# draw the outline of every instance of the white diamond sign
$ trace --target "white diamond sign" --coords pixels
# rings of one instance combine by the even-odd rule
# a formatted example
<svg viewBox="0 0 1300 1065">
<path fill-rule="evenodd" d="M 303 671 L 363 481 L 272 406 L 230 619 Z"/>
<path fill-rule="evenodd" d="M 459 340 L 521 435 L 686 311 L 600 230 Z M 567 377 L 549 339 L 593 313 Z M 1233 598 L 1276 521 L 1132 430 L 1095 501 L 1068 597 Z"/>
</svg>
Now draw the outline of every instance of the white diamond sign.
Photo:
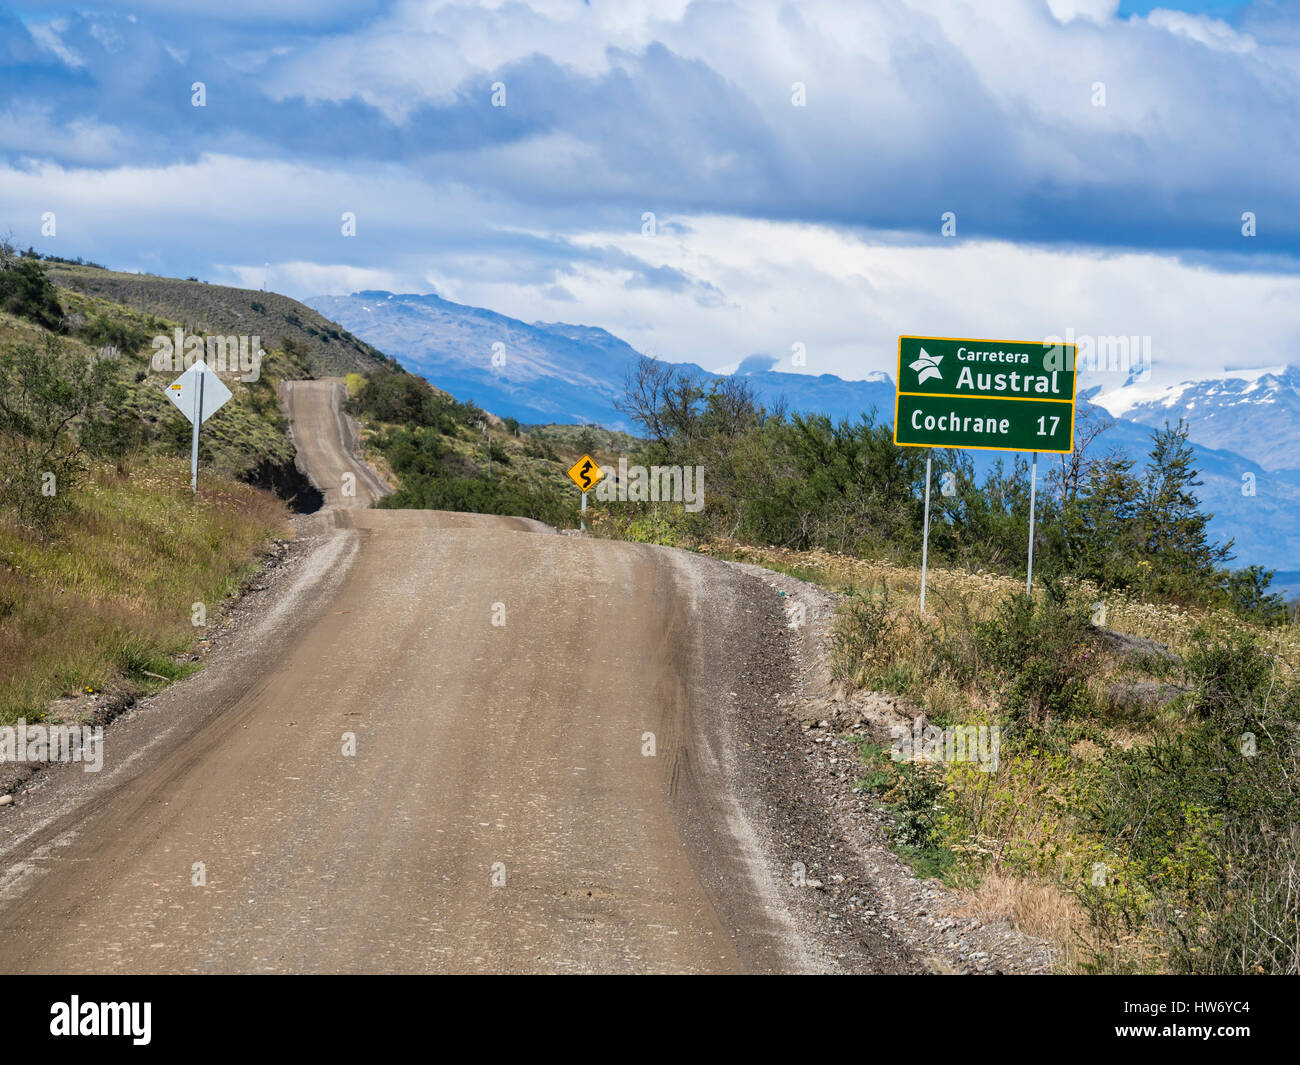
<svg viewBox="0 0 1300 1065">
<path fill-rule="evenodd" d="M 231 391 L 203 361 L 198 360 L 167 388 L 168 396 L 193 425 L 191 454 L 191 489 L 197 494 L 197 484 L 200 426 L 233 396 Z"/>
<path fill-rule="evenodd" d="M 232 397 L 231 391 L 203 361 L 197 361 L 168 387 L 168 395 L 171 400 L 192 423 L 205 421 Z"/>
</svg>

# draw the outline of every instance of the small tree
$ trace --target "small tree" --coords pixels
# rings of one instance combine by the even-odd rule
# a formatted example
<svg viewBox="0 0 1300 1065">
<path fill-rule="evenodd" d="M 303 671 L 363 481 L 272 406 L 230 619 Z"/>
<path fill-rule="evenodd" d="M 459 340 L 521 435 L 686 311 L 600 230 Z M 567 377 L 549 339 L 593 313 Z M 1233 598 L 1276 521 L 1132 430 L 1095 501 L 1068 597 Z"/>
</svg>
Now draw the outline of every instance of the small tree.
<svg viewBox="0 0 1300 1065">
<path fill-rule="evenodd" d="M 58 297 L 57 288 L 49 279 L 41 262 L 36 259 L 6 255 L 0 261 L 0 309 L 27 319 L 52 331 L 60 332 L 64 330 L 64 313 Z"/>
<path fill-rule="evenodd" d="M 1233 541 L 1221 544 L 1209 540 L 1208 525 L 1214 515 L 1201 512 L 1195 489 L 1201 485 L 1196 468 L 1187 425 L 1181 420 L 1175 428 L 1168 425 L 1154 432 L 1146 478 L 1139 506 L 1139 516 L 1143 531 L 1145 553 L 1154 571 L 1156 591 L 1184 595 L 1191 591 L 1203 594 L 1205 587 L 1218 584 L 1218 571 L 1232 556 Z"/>
<path fill-rule="evenodd" d="M 1095 581 L 1103 588 L 1122 588 L 1134 586 L 1140 580 L 1144 550 L 1139 511 L 1143 485 L 1141 478 L 1133 473 L 1133 461 L 1117 451 L 1113 451 L 1089 463 L 1084 476 L 1074 495 L 1063 508 L 1063 521 L 1069 570 Z"/>
<path fill-rule="evenodd" d="M 1289 615 L 1288 608 L 1282 594 L 1268 592 L 1275 572 L 1258 565 L 1250 566 L 1224 575 L 1223 586 L 1231 608 L 1241 615 L 1270 624 L 1286 624 Z"/>
<path fill-rule="evenodd" d="M 696 373 L 688 369 L 670 364 L 642 355 L 627 374 L 623 396 L 615 400 L 615 408 L 643 427 L 662 456 L 670 461 L 686 453 L 698 429 L 699 405 L 706 395 Z"/>
<path fill-rule="evenodd" d="M 58 515 L 68 505 L 69 493 L 80 472 L 85 447 L 78 431 L 91 413 L 102 413 L 113 394 L 115 368 L 111 360 L 90 361 L 70 352 L 62 338 L 47 334 L 42 344 L 20 343 L 0 350 L 0 504 L 11 510 L 22 523 L 49 533 Z"/>
</svg>

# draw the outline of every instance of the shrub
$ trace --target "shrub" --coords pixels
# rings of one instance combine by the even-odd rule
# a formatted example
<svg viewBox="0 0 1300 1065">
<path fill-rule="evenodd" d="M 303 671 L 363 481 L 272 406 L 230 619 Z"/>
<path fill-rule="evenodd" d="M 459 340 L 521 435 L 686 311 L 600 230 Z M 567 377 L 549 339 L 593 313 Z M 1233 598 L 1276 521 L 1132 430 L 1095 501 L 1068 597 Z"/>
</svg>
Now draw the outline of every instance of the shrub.
<svg viewBox="0 0 1300 1065">
<path fill-rule="evenodd" d="M 52 331 L 61 332 L 64 328 L 64 312 L 59 300 L 56 287 L 49 279 L 40 260 L 25 258 L 6 259 L 6 263 L 0 270 L 0 309 L 29 320 Z"/>
<path fill-rule="evenodd" d="M 60 338 L 48 333 L 43 344 L 23 343 L 0 349 L 0 505 L 10 510 L 20 522 L 45 533 L 52 532 L 56 520 L 68 508 L 71 491 L 82 468 L 82 456 L 87 444 L 99 442 L 82 438 L 88 422 L 105 415 L 105 406 L 118 394 L 113 387 L 114 363 L 104 360 L 91 362 L 71 352 Z"/>
<path fill-rule="evenodd" d="M 1054 718 L 1068 718 L 1091 705 L 1087 681 L 1097 653 L 1089 609 L 1082 600 L 1067 593 L 1058 581 L 1044 581 L 1044 594 L 1036 598 L 1016 594 L 1004 600 L 994 618 L 976 625 L 975 639 L 981 658 L 1003 682 L 1003 705 L 1014 717 L 1033 725 L 1045 725 Z"/>
<path fill-rule="evenodd" d="M 942 769 L 927 763 L 898 763 L 898 771 L 894 788 L 883 797 L 893 803 L 896 822 L 895 840 L 898 844 L 920 850 L 931 848 L 938 838 L 937 827 L 941 812 L 940 801 L 944 793 L 944 778 Z"/>
<path fill-rule="evenodd" d="M 1264 698 L 1276 671 L 1276 660 L 1262 650 L 1256 637 L 1249 633 L 1240 634 L 1234 639 L 1212 639 L 1203 629 L 1198 632 L 1199 641 L 1185 657 L 1185 674 L 1193 689 L 1185 700 L 1185 705 L 1196 717 L 1239 732 L 1248 728 L 1256 715 L 1256 708 Z"/>
<path fill-rule="evenodd" d="M 349 398 L 348 409 L 354 414 L 365 415 L 377 421 L 413 427 L 434 428 L 446 435 L 453 434 L 458 426 L 470 424 L 474 419 L 470 407 L 440 396 L 422 379 L 403 372 L 377 371 L 366 376 L 364 382 Z"/>
<path fill-rule="evenodd" d="M 78 335 L 89 344 L 98 348 L 113 347 L 122 355 L 134 354 L 147 341 L 148 335 L 142 327 L 120 318 L 112 318 L 106 315 L 100 314 L 94 316 L 77 330 Z"/>
<path fill-rule="evenodd" d="M 1110 851 L 1124 854 L 1128 884 L 1120 891 L 1086 891 L 1088 907 L 1104 921 L 1134 929 L 1146 921 L 1158 932 L 1167 968 L 1190 973 L 1300 973 L 1300 897 L 1293 888 L 1300 878 L 1297 826 L 1300 822 L 1300 792 L 1295 783 L 1300 766 L 1300 686 L 1279 676 L 1277 665 L 1250 637 L 1230 641 L 1212 641 L 1188 656 L 1187 671 L 1194 688 L 1184 701 L 1194 718 L 1191 724 L 1144 747 L 1111 750 L 1106 759 L 1105 782 L 1086 812 L 1086 826 Z"/>
</svg>

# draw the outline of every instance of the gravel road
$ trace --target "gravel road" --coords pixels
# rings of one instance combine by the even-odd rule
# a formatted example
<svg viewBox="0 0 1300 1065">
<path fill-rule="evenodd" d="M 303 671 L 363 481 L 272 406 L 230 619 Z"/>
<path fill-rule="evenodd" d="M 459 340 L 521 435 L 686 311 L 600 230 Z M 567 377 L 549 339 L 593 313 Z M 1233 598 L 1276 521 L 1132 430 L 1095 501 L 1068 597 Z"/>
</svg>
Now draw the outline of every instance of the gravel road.
<svg viewBox="0 0 1300 1065">
<path fill-rule="evenodd" d="M 354 454 L 355 428 L 339 410 L 339 382 L 293 382 L 282 393 L 305 470 L 325 495 L 325 509 L 305 520 L 289 561 L 197 675 L 138 705 L 109 729 L 102 773 L 61 766 L 39 775 L 0 816 L 0 969 L 9 972 L 908 972 L 920 968 L 903 945 L 867 934 L 826 938 L 808 912 L 811 889 L 790 886 L 790 855 L 836 842 L 790 838 L 804 795 L 802 758 L 764 749 L 763 730 L 782 732 L 779 702 L 794 678 L 779 599 L 761 580 L 713 559 L 645 546 L 563 535 L 528 519 L 369 508 L 388 488 Z"/>
</svg>

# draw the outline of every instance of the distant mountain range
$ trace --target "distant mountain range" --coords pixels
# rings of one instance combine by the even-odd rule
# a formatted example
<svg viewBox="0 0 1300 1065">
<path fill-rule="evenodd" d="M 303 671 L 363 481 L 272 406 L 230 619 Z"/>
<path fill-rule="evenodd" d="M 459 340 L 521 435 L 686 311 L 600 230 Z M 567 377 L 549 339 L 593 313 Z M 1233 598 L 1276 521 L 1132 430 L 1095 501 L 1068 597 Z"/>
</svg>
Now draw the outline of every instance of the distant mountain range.
<svg viewBox="0 0 1300 1065">
<path fill-rule="evenodd" d="M 597 327 L 556 323 L 526 323 L 491 311 L 453 303 L 436 296 L 367 291 L 345 296 L 322 296 L 304 303 L 457 398 L 470 399 L 499 416 L 512 416 L 523 422 L 598 423 L 610 428 L 635 429 L 613 405 L 639 353 L 624 341 Z M 1300 370 L 1292 367 L 1245 377 L 1149 390 L 1136 381 L 1107 394 L 1096 388 L 1080 393 L 1080 411 L 1092 404 L 1115 419 L 1094 447 L 1121 450 L 1142 464 L 1149 449 L 1152 427 L 1187 418 L 1204 484 L 1199 491 L 1206 508 L 1214 512 L 1213 533 L 1221 539 L 1236 539 L 1237 565 L 1260 564 L 1279 571 L 1279 584 L 1291 592 L 1300 591 Z M 757 355 L 739 363 L 732 372 L 745 376 L 765 404 L 783 400 L 789 410 L 853 419 L 874 409 L 882 419 L 892 420 L 894 385 L 888 374 L 872 374 L 862 381 L 773 371 L 771 359 Z M 996 453 L 972 452 L 978 468 L 988 468 Z M 721 375 L 693 366 L 705 378 Z"/>
<path fill-rule="evenodd" d="M 526 423 L 549 422 L 594 423 L 631 432 L 636 428 L 613 406 L 639 353 L 621 339 L 599 328 L 561 323 L 526 323 L 488 310 L 456 304 L 434 295 L 400 295 L 366 290 L 349 296 L 324 296 L 304 301 L 307 305 L 402 362 L 404 366 L 461 399 L 470 399 L 501 417 L 512 416 Z M 890 377 L 878 373 L 860 381 L 847 381 L 832 375 L 813 376 L 760 369 L 742 370 L 766 403 L 785 397 L 791 410 L 816 410 L 837 417 L 853 417 L 876 406 L 882 414 L 892 409 L 894 390 Z M 704 377 L 719 376 L 694 365 Z"/>
<path fill-rule="evenodd" d="M 1131 379 L 1115 391 L 1098 393 L 1092 401 L 1113 415 L 1148 426 L 1160 426 L 1167 420 L 1188 419 L 1192 439 L 1205 446 L 1226 449 L 1251 458 L 1268 470 L 1300 469 L 1300 367 L 1285 366 L 1249 372 L 1237 377 L 1187 382 L 1156 389 Z"/>
</svg>

